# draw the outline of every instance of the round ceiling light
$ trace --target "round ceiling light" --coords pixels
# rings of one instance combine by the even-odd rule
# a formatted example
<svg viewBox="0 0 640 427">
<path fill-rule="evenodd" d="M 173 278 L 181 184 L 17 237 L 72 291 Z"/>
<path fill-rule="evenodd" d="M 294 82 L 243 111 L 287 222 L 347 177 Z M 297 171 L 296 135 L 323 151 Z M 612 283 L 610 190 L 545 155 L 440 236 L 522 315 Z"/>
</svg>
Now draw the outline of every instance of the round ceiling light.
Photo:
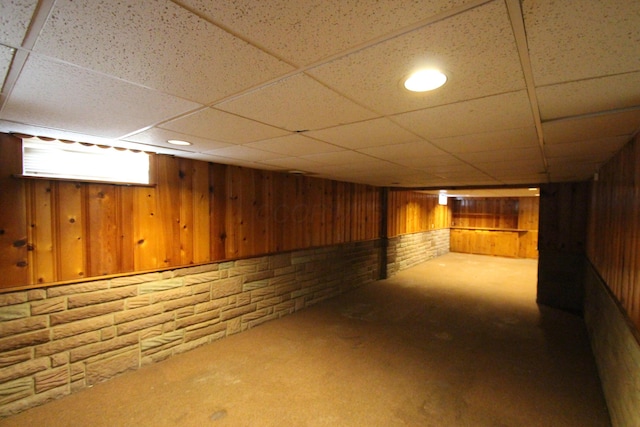
<svg viewBox="0 0 640 427">
<path fill-rule="evenodd" d="M 423 92 L 436 89 L 444 85 L 447 80 L 447 76 L 443 73 L 434 69 L 427 69 L 418 71 L 412 74 L 404 83 L 405 88 L 414 92 Z"/>
<path fill-rule="evenodd" d="M 186 146 L 188 146 L 193 145 L 190 142 L 182 140 L 170 140 L 166 141 L 170 144 L 175 145 Z"/>
</svg>

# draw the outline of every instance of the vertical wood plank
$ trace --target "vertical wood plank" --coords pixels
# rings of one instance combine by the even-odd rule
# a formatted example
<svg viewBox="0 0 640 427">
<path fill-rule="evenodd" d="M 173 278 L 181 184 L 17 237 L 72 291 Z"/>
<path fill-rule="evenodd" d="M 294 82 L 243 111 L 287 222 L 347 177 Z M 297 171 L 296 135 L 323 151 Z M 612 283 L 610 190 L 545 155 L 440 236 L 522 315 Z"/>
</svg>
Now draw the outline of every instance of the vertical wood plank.
<svg viewBox="0 0 640 427">
<path fill-rule="evenodd" d="M 194 161 L 190 159 L 178 159 L 178 172 L 180 188 L 179 189 L 180 198 L 179 213 L 179 238 L 180 258 L 179 265 L 188 265 L 194 263 L 194 208 L 195 200 L 193 188 L 193 182 L 194 176 L 193 165 Z"/>
<path fill-rule="evenodd" d="M 21 140 L 10 135 L 0 133 L 0 287 L 9 287 L 29 284 L 31 275 L 28 259 L 28 242 L 25 188 L 23 180 L 12 178 L 12 174 L 22 174 L 22 155 Z"/>
<path fill-rule="evenodd" d="M 118 271 L 123 273 L 135 271 L 135 254 L 138 241 L 135 237 L 134 227 L 135 219 L 138 215 L 134 210 L 134 202 L 136 195 L 135 187 L 119 186 L 116 189 L 117 208 L 116 227 L 118 231 L 117 237 L 118 253 Z"/>
<path fill-rule="evenodd" d="M 148 187 L 135 187 L 133 197 L 133 207 L 134 215 L 133 219 L 134 253 L 134 269 L 137 271 L 150 270 L 165 265 L 164 260 L 159 258 L 165 254 L 160 249 L 162 228 L 159 223 L 159 217 L 157 214 L 157 193 L 156 188 Z"/>
<path fill-rule="evenodd" d="M 85 213 L 86 200 L 83 196 L 84 191 L 83 184 L 68 182 L 57 182 L 52 185 L 56 201 L 55 208 L 56 214 L 55 230 L 56 250 L 60 255 L 57 259 L 59 275 L 58 280 L 67 280 L 87 277 L 87 264 L 86 259 L 87 251 L 85 229 Z"/>
<path fill-rule="evenodd" d="M 212 238 L 210 213 L 211 205 L 209 178 L 209 164 L 205 162 L 192 162 L 193 184 L 193 262 L 200 263 L 210 261 L 211 243 Z"/>
<path fill-rule="evenodd" d="M 90 276 L 95 276 L 119 273 L 118 262 L 118 240 L 117 217 L 118 207 L 115 186 L 106 184 L 86 184 L 88 211 L 87 226 L 88 224 L 87 243 L 88 255 L 87 253 L 88 271 Z"/>
<path fill-rule="evenodd" d="M 181 194 L 181 184 L 182 180 L 180 176 L 179 159 L 170 156 L 158 155 L 157 158 L 157 178 L 158 182 L 156 195 L 157 199 L 157 208 L 153 214 L 158 218 L 154 223 L 158 227 L 157 244 L 157 248 L 159 251 L 159 257 L 156 261 L 160 262 L 159 266 L 175 266 L 180 265 L 181 259 L 181 254 L 180 217 L 182 201 Z"/>
<path fill-rule="evenodd" d="M 48 283 L 56 281 L 58 276 L 56 269 L 56 251 L 54 250 L 53 227 L 52 195 L 51 182 L 47 180 L 32 180 L 26 184 L 30 201 L 29 214 L 29 223 L 30 236 L 29 240 L 33 248 L 30 252 L 32 256 L 30 264 L 32 268 L 32 283 Z"/>
<path fill-rule="evenodd" d="M 227 199 L 228 201 L 226 180 L 228 167 L 224 165 L 215 165 L 211 164 L 209 169 L 211 200 L 210 211 L 211 247 L 210 257 L 212 261 L 226 259 L 226 242 L 227 238 L 226 223 Z"/>
</svg>

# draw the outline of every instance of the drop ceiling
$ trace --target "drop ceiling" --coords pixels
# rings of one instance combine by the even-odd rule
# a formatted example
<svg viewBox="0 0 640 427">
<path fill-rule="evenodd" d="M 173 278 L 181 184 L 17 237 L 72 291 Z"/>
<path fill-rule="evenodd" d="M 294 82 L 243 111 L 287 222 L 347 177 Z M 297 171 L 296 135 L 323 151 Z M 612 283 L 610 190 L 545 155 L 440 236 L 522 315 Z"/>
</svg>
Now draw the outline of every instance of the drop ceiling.
<svg viewBox="0 0 640 427">
<path fill-rule="evenodd" d="M 586 180 L 640 130 L 640 1 L 620 0 L 613 2 L 533 0 L 440 0 L 428 1 L 332 0 L 208 1 L 3 0 L 0 4 L 0 131 L 135 148 L 212 162 L 271 170 L 300 170 L 314 176 L 381 186 L 421 187 L 506 186 Z M 402 89 L 402 81 L 411 72 L 423 66 L 437 66 L 446 72 L 449 82 L 435 91 L 417 94 Z M 188 140 L 193 145 L 179 148 L 167 143 L 168 138 Z"/>
</svg>

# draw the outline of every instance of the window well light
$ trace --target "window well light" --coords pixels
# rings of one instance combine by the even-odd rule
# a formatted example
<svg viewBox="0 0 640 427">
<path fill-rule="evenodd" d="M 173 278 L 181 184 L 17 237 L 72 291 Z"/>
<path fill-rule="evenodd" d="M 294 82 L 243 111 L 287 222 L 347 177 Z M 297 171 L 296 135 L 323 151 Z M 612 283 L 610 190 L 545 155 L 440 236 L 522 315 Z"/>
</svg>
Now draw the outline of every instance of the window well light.
<svg viewBox="0 0 640 427">
<path fill-rule="evenodd" d="M 436 89 L 444 85 L 447 80 L 447 76 L 440 71 L 433 69 L 424 69 L 426 70 L 421 70 L 414 73 L 404 82 L 404 87 L 409 90 L 415 92 L 423 92 Z"/>
<path fill-rule="evenodd" d="M 181 140 L 172 139 L 167 141 L 169 144 L 183 146 L 189 146 L 193 144 L 189 142 L 182 140 Z"/>
</svg>

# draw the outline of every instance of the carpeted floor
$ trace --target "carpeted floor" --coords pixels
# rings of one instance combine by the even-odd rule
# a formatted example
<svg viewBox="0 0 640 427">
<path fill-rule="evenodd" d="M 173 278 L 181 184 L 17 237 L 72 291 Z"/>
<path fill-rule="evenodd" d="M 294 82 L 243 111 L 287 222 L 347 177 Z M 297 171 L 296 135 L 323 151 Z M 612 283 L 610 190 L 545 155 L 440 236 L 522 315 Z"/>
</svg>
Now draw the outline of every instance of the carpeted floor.
<svg viewBox="0 0 640 427">
<path fill-rule="evenodd" d="M 1 426 L 445 426 L 609 426 L 609 420 L 582 318 L 535 304 L 536 260 L 511 259 L 451 253 L 298 313 L 133 372 L 81 392 L 0 421 Z"/>
</svg>

